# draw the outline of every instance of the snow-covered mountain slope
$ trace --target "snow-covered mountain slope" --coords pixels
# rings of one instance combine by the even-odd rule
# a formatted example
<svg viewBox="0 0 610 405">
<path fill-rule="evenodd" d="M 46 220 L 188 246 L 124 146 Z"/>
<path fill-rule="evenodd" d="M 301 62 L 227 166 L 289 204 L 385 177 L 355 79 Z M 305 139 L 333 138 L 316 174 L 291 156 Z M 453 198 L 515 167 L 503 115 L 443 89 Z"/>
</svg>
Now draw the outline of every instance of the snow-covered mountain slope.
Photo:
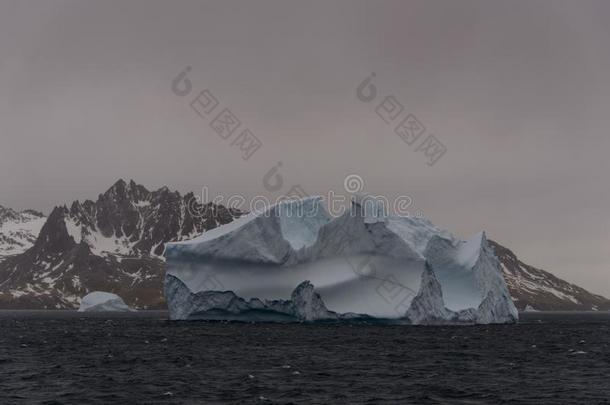
<svg viewBox="0 0 610 405">
<path fill-rule="evenodd" d="M 81 297 L 91 291 L 99 290 L 117 293 L 131 306 L 138 308 L 162 307 L 164 303 L 161 289 L 164 263 L 161 256 L 165 242 L 189 239 L 219 225 L 230 222 L 242 213 L 217 205 L 209 204 L 188 210 L 188 205 L 193 203 L 194 197 L 192 192 L 183 196 L 164 187 L 155 191 L 150 191 L 132 181 L 128 183 L 120 180 L 95 201 L 74 202 L 70 207 L 57 207 L 51 212 L 32 247 L 22 254 L 8 258 L 0 264 L 0 308 L 77 308 Z M 197 211 L 200 215 L 191 215 Z"/>
<path fill-rule="evenodd" d="M 502 264 L 502 271 L 512 297 L 518 309 L 522 311 L 529 307 L 530 310 L 610 310 L 610 300 L 602 296 L 593 294 L 582 288 L 561 279 L 546 271 L 536 268 L 521 261 L 512 251 L 496 242 L 489 240 L 491 245 Z"/>
<path fill-rule="evenodd" d="M 418 324 L 447 323 L 507 323 L 516 321 L 518 316 L 501 273 L 500 264 L 487 243 L 484 233 L 477 234 L 470 241 L 461 241 L 436 228 L 424 219 L 379 216 L 363 198 L 356 198 L 347 212 L 338 218 L 329 218 L 318 196 L 295 201 L 282 202 L 261 213 L 253 213 L 189 241 L 168 243 L 165 252 L 167 260 L 166 296 L 171 319 L 238 319 L 271 321 L 285 316 L 296 321 L 337 320 L 358 317 L 403 321 Z M 352 265 L 362 260 L 369 261 L 364 267 Z"/>
<path fill-rule="evenodd" d="M 209 231 L 220 225 L 228 223 L 243 214 L 215 205 L 193 207 L 202 214 L 194 218 L 185 207 L 195 199 L 192 193 L 182 196 L 165 188 L 153 192 L 133 182 L 119 181 L 94 201 L 75 202 L 69 207 L 56 207 L 48 219 L 33 211 L 18 212 L 0 207 L 0 308 L 77 308 L 79 299 L 89 291 L 98 290 L 119 292 L 129 305 L 138 308 L 164 306 L 162 287 L 165 270 L 162 254 L 165 242 L 185 240 L 206 232 L 202 237 L 211 238 L 220 230 Z M 523 311 L 529 304 L 531 308 L 543 310 L 610 310 L 610 301 L 522 262 L 510 250 L 495 242 L 489 241 L 500 261 L 508 287 L 517 307 Z M 431 235 L 442 232 L 424 219 L 408 218 L 397 219 L 387 218 L 387 228 L 402 238 L 410 241 L 414 251 L 422 256 Z M 288 243 L 295 249 L 309 245 L 317 238 L 313 231 L 320 226 L 313 221 L 307 230 L 297 235 L 289 233 Z M 351 263 L 357 271 L 366 268 L 366 262 L 362 260 Z M 285 230 L 295 225 L 288 219 L 280 224 Z M 240 219 L 230 225 L 238 227 L 245 219 Z M 45 229 L 37 240 L 38 235 L 44 224 Z M 443 274 L 436 274 L 442 283 Z M 327 222 L 324 217 L 317 221 Z"/>
<path fill-rule="evenodd" d="M 4 260 L 6 257 L 16 255 L 24 252 L 33 245 L 46 219 L 43 214 L 32 210 L 27 210 L 19 212 L 0 206 L 0 261 Z"/>
</svg>

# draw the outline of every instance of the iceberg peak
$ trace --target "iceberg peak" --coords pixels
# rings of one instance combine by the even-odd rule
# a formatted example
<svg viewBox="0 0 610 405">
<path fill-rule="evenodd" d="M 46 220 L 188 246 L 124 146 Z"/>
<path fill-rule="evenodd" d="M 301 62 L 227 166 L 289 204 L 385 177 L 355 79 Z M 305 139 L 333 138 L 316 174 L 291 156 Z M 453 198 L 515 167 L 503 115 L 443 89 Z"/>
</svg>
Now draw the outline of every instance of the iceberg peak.
<svg viewBox="0 0 610 405">
<path fill-rule="evenodd" d="M 468 240 L 461 243 L 458 248 L 458 252 L 456 257 L 456 261 L 460 264 L 467 267 L 473 267 L 476 263 L 479 258 L 481 251 L 483 247 L 487 242 L 486 235 L 484 231 L 480 231 L 474 235 Z"/>
<path fill-rule="evenodd" d="M 298 321 L 341 320 L 350 317 L 369 317 L 417 323 L 465 322 L 476 323 L 515 322 L 517 314 L 502 277 L 499 263 L 488 243 L 484 232 L 479 232 L 467 241 L 461 241 L 424 219 L 393 216 L 380 212 L 379 205 L 367 202 L 367 196 L 357 196 L 353 201 L 351 210 L 336 218 L 331 218 L 323 208 L 319 197 L 284 201 L 260 213 L 252 213 L 186 242 L 168 243 L 165 251 L 167 271 L 165 289 L 171 319 L 225 319 Z"/>
</svg>

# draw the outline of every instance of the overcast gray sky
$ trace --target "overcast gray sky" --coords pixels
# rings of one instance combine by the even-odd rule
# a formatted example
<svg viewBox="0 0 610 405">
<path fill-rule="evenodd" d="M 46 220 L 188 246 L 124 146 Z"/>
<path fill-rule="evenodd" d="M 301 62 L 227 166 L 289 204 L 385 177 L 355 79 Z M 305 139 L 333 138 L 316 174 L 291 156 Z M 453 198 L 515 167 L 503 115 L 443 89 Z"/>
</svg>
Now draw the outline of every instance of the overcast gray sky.
<svg viewBox="0 0 610 405">
<path fill-rule="evenodd" d="M 610 239 L 609 137 L 610 121 L 610 2 L 604 1 L 247 1 L 118 1 L 0 0 L 0 204 L 19 209 L 34 208 L 48 213 L 54 205 L 97 196 L 121 176 L 154 188 L 165 185 L 183 192 L 208 186 L 211 193 L 273 194 L 262 188 L 262 178 L 279 160 L 285 184 L 280 193 L 297 183 L 311 194 L 341 189 L 346 174 L 359 174 L 365 181 L 365 190 L 378 194 L 412 196 L 415 207 L 440 226 L 464 238 L 484 228 L 490 237 L 514 250 L 523 260 L 610 297 L 609 243 Z M 230 140 L 220 138 L 209 125 L 212 118 L 201 119 L 188 104 L 207 87 L 224 107 L 228 107 L 264 144 L 247 162 Z M 434 166 L 427 166 L 425 154 L 402 141 L 375 112 L 376 105 L 391 94 L 404 106 L 403 116 L 411 112 L 448 150 Z M 372 71 L 378 96 L 367 104 L 356 98 L 356 88 Z M 173 93 L 171 82 L 188 65 L 193 91 L 183 98 Z"/>
</svg>

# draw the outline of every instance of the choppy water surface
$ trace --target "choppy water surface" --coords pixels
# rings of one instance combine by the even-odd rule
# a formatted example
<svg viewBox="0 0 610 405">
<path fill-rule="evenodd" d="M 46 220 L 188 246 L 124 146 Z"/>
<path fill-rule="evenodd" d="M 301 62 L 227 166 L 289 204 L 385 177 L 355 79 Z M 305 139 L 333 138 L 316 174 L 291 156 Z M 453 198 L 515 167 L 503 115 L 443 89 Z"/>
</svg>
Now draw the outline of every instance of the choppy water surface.
<svg viewBox="0 0 610 405">
<path fill-rule="evenodd" d="M 463 327 L 416 327 L 357 325 L 292 325 L 221 323 L 170 323 L 163 312 L 116 315 L 100 314 L 84 316 L 73 312 L 44 312 L 0 311 L 0 404 L 164 403 L 189 404 L 221 403 L 440 404 L 610 404 L 610 314 L 526 314 L 519 325 Z"/>
</svg>

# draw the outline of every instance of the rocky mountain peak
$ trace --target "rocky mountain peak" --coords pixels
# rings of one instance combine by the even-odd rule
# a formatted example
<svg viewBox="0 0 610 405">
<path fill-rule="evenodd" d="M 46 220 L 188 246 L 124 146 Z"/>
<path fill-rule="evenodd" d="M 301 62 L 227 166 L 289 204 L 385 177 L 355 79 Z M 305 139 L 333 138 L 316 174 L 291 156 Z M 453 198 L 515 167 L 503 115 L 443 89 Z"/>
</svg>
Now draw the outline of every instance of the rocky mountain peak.
<svg viewBox="0 0 610 405">
<path fill-rule="evenodd" d="M 0 205 L 0 224 L 6 221 L 12 220 L 16 220 L 18 217 L 18 213 L 15 211 L 9 208 L 4 207 Z"/>
<path fill-rule="evenodd" d="M 45 220 L 44 214 L 34 210 L 26 210 L 19 212 L 10 208 L 0 206 L 0 262 L 8 257 L 22 253 L 33 245 Z"/>
<path fill-rule="evenodd" d="M 66 206 L 61 206 L 54 208 L 41 229 L 36 241 L 31 249 L 38 257 L 43 255 L 60 253 L 71 248 L 80 241 L 75 241 L 67 231 L 65 219 L 69 211 Z"/>
<path fill-rule="evenodd" d="M 192 196 L 183 196 L 164 187 L 153 192 L 131 180 L 127 183 L 121 178 L 95 200 L 75 201 L 68 206 L 56 206 L 32 240 L 33 246 L 22 254 L 8 258 L 0 264 L 0 303 L 9 302 L 10 306 L 30 308 L 51 307 L 72 308 L 78 305 L 78 298 L 90 291 L 97 290 L 118 292 L 132 305 L 139 307 L 154 307 L 162 304 L 161 281 L 164 266 L 162 255 L 166 242 L 190 239 L 242 215 L 239 211 L 212 204 L 205 204 L 206 209 L 192 213 Z"/>
<path fill-rule="evenodd" d="M 536 310 L 581 310 L 585 311 L 596 310 L 610 310 L 610 301 L 604 297 L 592 293 L 576 285 L 563 280 L 544 270 L 534 267 L 523 262 L 509 249 L 490 239 L 489 244 L 500 262 L 504 277 L 511 296 L 517 308 L 522 311 L 529 307 Z"/>
</svg>

